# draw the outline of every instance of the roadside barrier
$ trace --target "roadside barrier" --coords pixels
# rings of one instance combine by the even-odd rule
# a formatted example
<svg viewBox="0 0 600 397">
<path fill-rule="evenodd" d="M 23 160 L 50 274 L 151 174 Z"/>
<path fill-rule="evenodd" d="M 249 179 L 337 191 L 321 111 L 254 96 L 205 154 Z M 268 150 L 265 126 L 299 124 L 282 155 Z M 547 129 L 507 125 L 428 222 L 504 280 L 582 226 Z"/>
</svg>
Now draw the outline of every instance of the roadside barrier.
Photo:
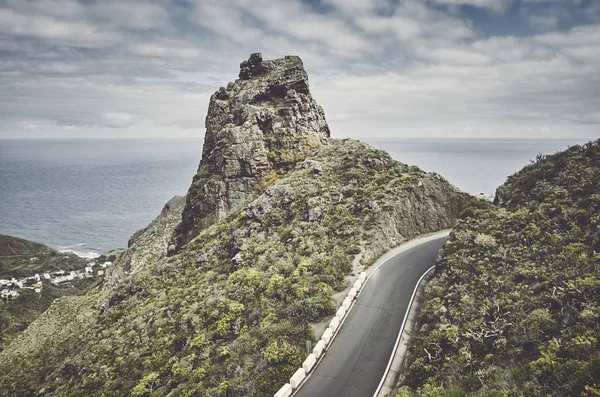
<svg viewBox="0 0 600 397">
<path fill-rule="evenodd" d="M 298 369 L 290 379 L 273 397 L 290 397 L 294 391 L 298 389 L 306 379 L 309 374 L 315 369 L 317 362 L 324 354 L 332 342 L 336 332 L 340 327 L 351 308 L 355 299 L 358 295 L 366 279 L 366 273 L 362 271 L 339 308 L 334 317 L 330 322 L 328 327 L 323 334 L 315 346 L 312 352 L 304 361 L 301 368 Z"/>
</svg>

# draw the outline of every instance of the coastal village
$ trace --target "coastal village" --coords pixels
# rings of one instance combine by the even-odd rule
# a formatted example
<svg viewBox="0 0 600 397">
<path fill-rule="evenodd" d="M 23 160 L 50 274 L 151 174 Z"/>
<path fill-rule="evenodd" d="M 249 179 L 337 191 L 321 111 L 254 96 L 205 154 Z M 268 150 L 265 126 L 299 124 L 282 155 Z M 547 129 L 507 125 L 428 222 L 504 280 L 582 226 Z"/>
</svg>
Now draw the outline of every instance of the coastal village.
<svg viewBox="0 0 600 397">
<path fill-rule="evenodd" d="M 26 289 L 31 290 L 37 293 L 41 293 L 45 284 L 62 285 L 77 280 L 96 277 L 103 277 L 107 268 L 113 265 L 112 262 L 108 261 L 102 263 L 98 263 L 92 261 L 87 263 L 83 270 L 75 271 L 68 271 L 60 270 L 48 273 L 36 274 L 34 276 L 24 277 L 19 279 L 12 277 L 10 280 L 6 279 L 0 279 L 0 299 L 4 300 L 15 299 L 20 296 L 20 290 Z M 30 260 L 37 260 L 35 257 Z"/>
</svg>

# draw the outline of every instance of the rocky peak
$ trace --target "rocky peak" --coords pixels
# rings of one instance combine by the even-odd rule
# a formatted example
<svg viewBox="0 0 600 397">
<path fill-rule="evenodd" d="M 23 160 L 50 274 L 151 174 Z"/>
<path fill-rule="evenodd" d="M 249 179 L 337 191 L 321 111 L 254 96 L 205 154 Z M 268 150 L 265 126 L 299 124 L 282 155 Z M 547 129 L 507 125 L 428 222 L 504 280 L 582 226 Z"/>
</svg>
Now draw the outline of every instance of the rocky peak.
<svg viewBox="0 0 600 397">
<path fill-rule="evenodd" d="M 262 191 L 281 174 L 286 172 L 325 143 L 330 134 L 322 108 L 315 102 L 310 93 L 307 74 L 299 56 L 289 56 L 273 60 L 263 60 L 259 52 L 241 63 L 239 79 L 221 88 L 211 96 L 206 122 L 206 130 L 202 158 L 199 169 L 189 190 L 181 224 L 176 231 L 171 252 L 189 241 L 203 229 L 237 209 L 252 196 Z"/>
<path fill-rule="evenodd" d="M 263 63 L 262 55 L 259 53 L 253 53 L 248 60 L 243 61 L 240 65 L 240 71 L 239 78 L 246 80 L 250 79 L 254 76 L 264 74 L 265 70 Z"/>
</svg>

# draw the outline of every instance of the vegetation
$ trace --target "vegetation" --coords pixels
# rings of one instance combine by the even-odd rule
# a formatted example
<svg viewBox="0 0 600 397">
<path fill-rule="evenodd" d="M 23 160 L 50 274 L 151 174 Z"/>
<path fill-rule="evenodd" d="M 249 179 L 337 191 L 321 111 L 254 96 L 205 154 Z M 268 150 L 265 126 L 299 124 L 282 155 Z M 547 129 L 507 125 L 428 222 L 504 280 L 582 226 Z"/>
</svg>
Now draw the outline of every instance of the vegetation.
<svg viewBox="0 0 600 397">
<path fill-rule="evenodd" d="M 11 236 L 4 235 L 0 235 L 0 256 L 30 255 L 34 255 L 40 252 L 47 251 L 50 249 L 47 246 L 31 241 Z"/>
<path fill-rule="evenodd" d="M 600 140 L 583 146 L 575 146 L 562 153 L 538 157 L 537 161 L 509 178 L 497 192 L 496 207 L 482 201 L 471 204 L 453 231 L 438 260 L 435 277 L 427 284 L 418 330 L 411 340 L 406 376 L 396 396 L 598 396 L 600 376 L 600 195 Z"/>
<path fill-rule="evenodd" d="M 60 286 L 56 286 L 46 283 L 39 294 L 32 290 L 24 289 L 18 289 L 20 295 L 17 299 L 0 300 L 0 351 L 6 347 L 19 333 L 26 329 L 28 325 L 38 318 L 51 304 L 54 300 L 63 296 L 80 295 L 84 293 L 90 288 L 98 283 L 99 279 L 86 279 L 82 280 L 75 280 L 68 285 Z"/>
<path fill-rule="evenodd" d="M 0 235 L 0 279 L 21 278 L 58 270 L 80 270 L 85 266 L 86 260 L 75 255 L 56 251 L 45 245 L 11 236 Z M 79 280 L 64 286 L 55 286 L 45 283 L 41 293 L 36 293 L 32 290 L 18 289 L 20 296 L 16 299 L 0 300 L 0 351 L 6 346 L 33 321 L 45 311 L 56 298 L 68 295 L 79 295 L 85 292 L 91 285 L 95 285 L 98 281 L 88 280 Z"/>
<path fill-rule="evenodd" d="M 242 209 L 204 230 L 176 255 L 147 264 L 110 289 L 96 290 L 84 297 L 64 299 L 54 305 L 0 356 L 0 388 L 6 395 L 27 396 L 41 391 L 57 396 L 121 396 L 127 394 L 138 396 L 270 396 L 285 383 L 305 358 L 305 341 L 316 339 L 310 324 L 334 315 L 335 305 L 331 295 L 347 287 L 346 276 L 359 269 L 355 255 L 369 251 L 376 256 L 395 242 L 379 236 L 380 218 L 387 215 L 385 208 L 402 207 L 406 222 L 414 222 L 411 207 L 430 209 L 429 216 L 403 236 L 409 238 L 417 234 L 451 226 L 457 216 L 447 203 L 460 202 L 465 198 L 440 178 L 431 178 L 448 196 L 434 204 L 426 194 L 415 193 L 429 176 L 419 169 L 392 160 L 388 154 L 357 142 L 332 142 L 311 160 L 299 164 L 289 173 L 271 177 L 267 189 Z M 74 319 L 66 324 L 55 313 L 64 313 Z M 384 233 L 395 236 L 399 233 L 388 226 Z M 52 335 L 59 328 L 60 336 Z"/>
<path fill-rule="evenodd" d="M 45 245 L 11 236 L 0 235 L 0 279 L 6 279 L 32 276 L 37 273 L 48 272 L 59 270 L 79 270 L 84 267 L 86 260 L 69 253 L 61 253 Z"/>
</svg>

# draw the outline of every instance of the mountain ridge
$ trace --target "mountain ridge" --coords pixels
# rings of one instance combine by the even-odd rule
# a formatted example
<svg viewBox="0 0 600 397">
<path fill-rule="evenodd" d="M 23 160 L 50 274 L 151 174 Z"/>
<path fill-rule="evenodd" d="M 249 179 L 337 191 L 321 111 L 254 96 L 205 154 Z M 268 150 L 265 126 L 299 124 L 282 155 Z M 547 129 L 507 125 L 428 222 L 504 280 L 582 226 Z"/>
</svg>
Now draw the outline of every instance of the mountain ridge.
<svg viewBox="0 0 600 397">
<path fill-rule="evenodd" d="M 331 318 L 337 309 L 333 295 L 347 288 L 352 275 L 370 265 L 381 254 L 411 237 L 452 227 L 465 204 L 473 198 L 453 187 L 442 177 L 393 160 L 389 154 L 359 141 L 328 139 L 328 129 L 313 99 L 301 90 L 289 103 L 278 89 L 250 105 L 243 90 L 239 91 L 241 108 L 255 114 L 266 114 L 283 124 L 265 128 L 270 133 L 282 132 L 281 139 L 268 140 L 258 124 L 263 119 L 250 116 L 241 126 L 227 122 L 219 129 L 207 127 L 207 148 L 214 147 L 223 155 L 210 164 L 203 162 L 185 200 L 180 200 L 134 237 L 128 250 L 118 255 L 103 287 L 89 292 L 86 296 L 60 299 L 0 354 L 0 394 L 11 396 L 37 395 L 50 396 L 188 395 L 269 396 L 282 386 L 305 358 L 305 342 L 319 337 L 313 325 Z M 298 72 L 299 59 L 289 57 L 274 61 L 259 61 L 255 55 L 242 68 L 241 85 L 248 81 L 279 81 L 282 71 L 267 66 L 290 62 Z M 261 173 L 243 174 L 242 159 L 251 159 L 255 148 L 273 148 Z M 206 225 L 200 222 L 194 206 L 200 198 L 210 201 Z M 225 106 L 221 113 L 208 109 L 212 117 L 233 117 L 226 99 L 215 99 L 210 106 Z M 231 136 L 241 135 L 240 157 L 228 142 Z M 280 130 L 285 123 L 292 123 L 297 129 Z M 210 212 L 223 204 L 224 213 Z M 273 109 L 273 104 L 285 113 L 281 117 Z M 197 218 L 186 224 L 190 212 Z M 254 144 L 244 146 L 247 136 Z M 202 186 L 219 186 L 215 191 Z M 263 142 L 253 140 L 262 134 Z"/>
</svg>

